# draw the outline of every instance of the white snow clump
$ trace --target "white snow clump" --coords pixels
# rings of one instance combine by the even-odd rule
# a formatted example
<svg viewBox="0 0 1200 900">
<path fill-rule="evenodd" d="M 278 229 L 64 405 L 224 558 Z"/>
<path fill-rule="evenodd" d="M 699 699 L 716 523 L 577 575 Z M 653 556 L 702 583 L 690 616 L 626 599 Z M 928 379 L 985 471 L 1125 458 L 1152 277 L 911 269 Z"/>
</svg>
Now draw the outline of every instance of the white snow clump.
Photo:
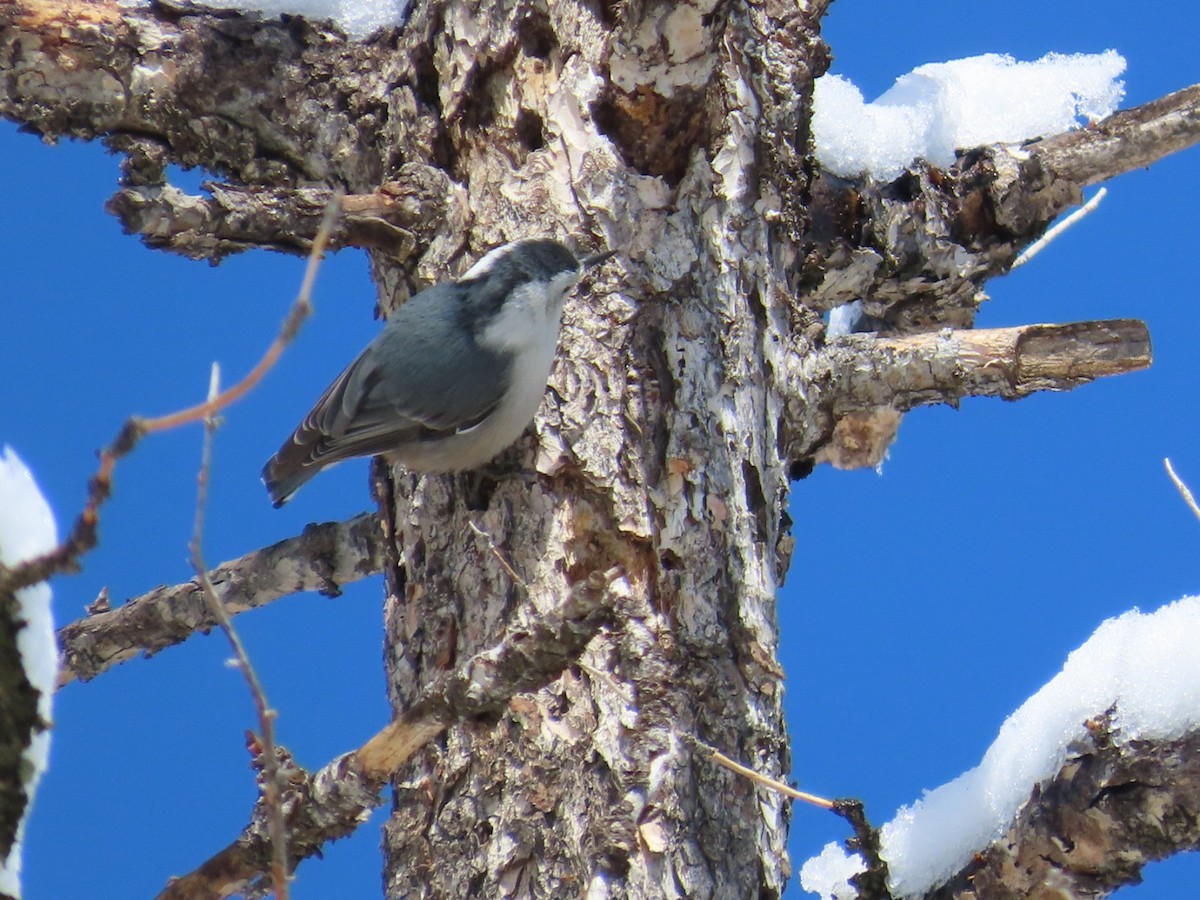
<svg viewBox="0 0 1200 900">
<path fill-rule="evenodd" d="M 1113 113 L 1124 93 L 1124 84 L 1116 78 L 1125 70 L 1125 59 L 1111 49 L 1099 54 L 1050 54 L 1034 62 L 1016 62 L 1011 56 L 994 54 L 920 66 L 897 79 L 894 85 L 876 100 L 867 104 L 857 86 L 837 74 L 817 78 L 814 91 L 813 131 L 817 160 L 829 171 L 846 178 L 866 173 L 883 182 L 892 180 L 919 158 L 938 166 L 947 166 L 954 161 L 956 150 L 997 143 L 1017 143 L 1030 138 L 1060 133 Z"/>
</svg>

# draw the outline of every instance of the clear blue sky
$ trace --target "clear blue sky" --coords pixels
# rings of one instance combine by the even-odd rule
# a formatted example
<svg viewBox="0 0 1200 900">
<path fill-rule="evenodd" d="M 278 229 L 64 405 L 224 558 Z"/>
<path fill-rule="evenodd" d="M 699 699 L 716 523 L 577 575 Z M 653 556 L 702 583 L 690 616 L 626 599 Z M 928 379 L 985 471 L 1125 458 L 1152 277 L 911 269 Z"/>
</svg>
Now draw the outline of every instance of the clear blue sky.
<svg viewBox="0 0 1200 900">
<path fill-rule="evenodd" d="M 1053 674 L 1102 619 L 1136 605 L 1148 610 L 1200 588 L 1196 549 L 1200 531 L 1162 472 L 1163 455 L 1200 488 L 1198 310 L 1193 280 L 1200 150 L 1116 179 L 1102 207 L 1016 275 L 992 282 L 980 326 L 1129 316 L 1149 322 L 1157 358 L 1152 370 L 1014 404 L 980 400 L 910 414 L 883 474 L 821 470 L 793 487 L 796 553 L 779 603 L 795 781 L 815 793 L 862 796 L 876 820 L 975 764 L 1007 714 Z M 101 210 L 117 179 L 117 160 L 95 145 L 46 146 L 2 123 L 0 153 L 10 174 L 3 186 L 4 329 L 0 329 L 0 441 L 12 444 L 34 471 L 65 527 L 79 509 L 95 455 L 130 413 L 159 414 L 200 399 L 214 358 L 231 381 L 249 369 L 273 334 L 299 284 L 303 261 L 267 253 L 233 258 L 217 268 L 146 250 Z M 37 800 L 26 852 L 27 897 L 140 897 L 153 895 L 170 875 L 186 872 L 235 837 L 255 794 L 241 734 L 255 723 L 243 683 L 227 666 L 224 639 L 211 635 L 66 689 L 57 697 L 51 767 Z M 1033 59 L 1047 52 L 1118 50 L 1127 57 L 1127 107 L 1198 81 L 1195 47 L 1200 5 L 1159 2 L 1132 14 L 1126 2 L 1016 2 L 971 8 L 948 2 L 842 3 L 826 21 L 835 67 L 874 97 L 915 64 L 995 51 Z M 345 464 L 314 481 L 284 510 L 272 510 L 257 478 L 261 465 L 319 391 L 375 332 L 365 258 L 348 251 L 327 261 L 318 281 L 316 316 L 259 391 L 228 412 L 217 445 L 205 556 L 213 564 L 298 532 L 307 522 L 340 519 L 368 508 L 366 462 Z M 318 766 L 373 734 L 388 718 L 381 662 L 382 587 L 376 578 L 333 600 L 313 596 L 288 600 L 237 620 L 280 715 L 280 736 L 305 766 Z M 201 434 L 195 427 L 148 440 L 118 468 L 115 497 L 103 512 L 103 543 L 78 575 L 54 584 L 57 619 L 69 622 L 107 585 L 115 602 L 190 577 L 187 556 Z M 301 867 L 293 895 L 301 900 L 379 896 L 378 813 L 371 824 Z M 1200 867 L 1192 857 L 1147 870 L 1147 884 L 1122 895 L 1140 900 L 1194 895 Z M 797 807 L 791 844 L 795 864 L 846 833 L 840 819 Z"/>
</svg>

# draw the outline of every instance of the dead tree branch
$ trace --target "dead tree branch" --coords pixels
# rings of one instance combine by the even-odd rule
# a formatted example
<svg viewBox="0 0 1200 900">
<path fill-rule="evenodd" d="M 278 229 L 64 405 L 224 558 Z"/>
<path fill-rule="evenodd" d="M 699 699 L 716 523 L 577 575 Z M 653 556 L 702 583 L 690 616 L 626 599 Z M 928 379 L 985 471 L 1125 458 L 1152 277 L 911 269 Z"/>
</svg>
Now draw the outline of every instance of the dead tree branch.
<svg viewBox="0 0 1200 900">
<path fill-rule="evenodd" d="M 621 571 L 612 570 L 581 581 L 557 609 L 543 614 L 526 605 L 500 641 L 431 683 L 407 711 L 356 751 L 341 756 L 310 776 L 297 769 L 290 774 L 283 799 L 289 837 L 289 870 L 293 871 L 300 861 L 318 853 L 325 843 L 350 834 L 380 802 L 377 795 L 390 776 L 422 747 L 452 724 L 501 711 L 515 695 L 541 688 L 571 664 L 610 616 L 606 601 L 611 600 Z M 227 896 L 249 888 L 270 870 L 272 849 L 261 798 L 246 829 L 236 840 L 191 873 L 168 883 L 158 900 L 192 900 Z"/>
<path fill-rule="evenodd" d="M 239 99 L 251 102 L 244 85 L 272 83 L 308 87 L 310 96 L 289 95 L 289 103 L 315 102 L 327 107 L 331 118 L 338 118 L 327 78 L 300 77 L 304 47 L 309 39 L 328 47 L 331 59 L 344 55 L 342 71 L 354 71 L 354 48 L 335 31 L 321 31 L 316 23 L 292 30 L 280 21 L 240 15 L 214 16 L 202 10 L 192 12 L 158 6 L 124 7 L 111 0 L 78 4 L 59 0 L 0 0 L 0 46 L 16 48 L 3 62 L 9 76 L 0 85 L 0 115 L 17 120 L 47 137 L 115 138 L 118 150 L 122 136 L 154 139 L 169 149 L 170 160 L 188 168 L 197 166 L 228 173 L 247 184 L 322 180 L 329 168 L 329 142 L 316 132 L 296 136 L 258 109 L 239 106 Z"/>
<path fill-rule="evenodd" d="M 1082 188 L 1169 155 L 1200 141 L 1200 89 L 1198 85 L 1112 116 L 1090 127 L 1040 140 L 1021 148 L 994 146 L 965 151 L 948 171 L 916 166 L 890 186 L 864 179 L 853 183 L 821 172 L 814 179 L 811 205 L 812 224 L 799 283 L 807 304 L 820 311 L 861 298 L 866 313 L 897 333 L 970 326 L 984 297 L 982 287 L 988 279 L 1007 272 L 1022 251 L 1039 237 L 1058 216 L 1082 202 Z"/>
<path fill-rule="evenodd" d="M 1094 184 L 1133 170 L 1146 167 L 1169 155 L 1191 147 L 1200 141 L 1200 85 L 1193 85 L 1137 107 L 1117 112 L 1102 121 L 1085 128 L 1057 135 L 1030 145 L 1028 149 L 1045 169 L 1082 187 Z"/>
<path fill-rule="evenodd" d="M 959 183 L 964 190 L 963 214 L 958 223 L 976 236 L 990 234 L 1036 237 L 1056 217 L 1081 201 L 1083 188 L 1149 164 L 1200 142 L 1200 84 L 1132 109 L 1120 111 L 1088 127 L 1036 141 L 1019 150 L 993 148 L 967 156 Z"/>
<path fill-rule="evenodd" d="M 942 403 L 955 405 L 966 396 L 988 396 L 1014 400 L 1038 391 L 1064 391 L 1102 377 L 1148 368 L 1152 359 L 1148 328 L 1138 320 L 1112 320 L 1057 325 L 1032 325 L 994 329 L 944 330 L 896 337 L 853 335 L 835 340 L 808 358 L 795 360 L 787 390 L 789 421 L 801 427 L 784 430 L 792 459 L 809 459 L 815 452 L 832 453 L 825 445 L 855 444 L 882 439 L 863 433 L 878 424 L 873 414 L 883 408 L 898 425 L 896 414 L 918 406 Z M 814 430 L 815 419 L 804 412 L 816 406 L 828 411 L 822 427 Z M 880 454 L 864 454 L 857 466 L 877 463 Z"/>
<path fill-rule="evenodd" d="M 216 262 L 228 255 L 259 247 L 292 253 L 309 253 L 323 212 L 334 192 L 330 188 L 304 187 L 272 188 L 221 183 L 205 184 L 209 196 L 190 195 L 166 182 L 161 159 L 157 172 L 132 174 L 134 156 L 125 164 L 124 186 L 108 201 L 107 210 L 119 218 L 127 232 L 141 235 L 147 246 Z M 348 195 L 341 200 L 344 214 L 330 238 L 331 248 L 355 247 L 376 249 L 401 262 L 423 253 L 448 218 L 465 228 L 466 210 L 461 188 L 456 188 L 445 173 L 429 166 L 407 163 L 398 174 L 371 193 Z"/>
<path fill-rule="evenodd" d="M 279 598 L 306 591 L 317 591 L 328 597 L 339 596 L 342 586 L 381 572 L 383 562 L 382 535 L 377 516 L 364 513 L 347 521 L 308 525 L 303 533 L 215 567 L 208 576 L 227 613 L 233 616 L 265 605 Z M 160 587 L 113 609 L 86 616 L 59 629 L 58 636 L 64 663 L 59 678 L 60 687 L 76 679 L 86 681 L 140 654 L 150 655 L 182 642 L 197 632 L 207 632 L 218 623 L 208 610 L 200 587 L 194 580 L 183 584 Z"/>
</svg>

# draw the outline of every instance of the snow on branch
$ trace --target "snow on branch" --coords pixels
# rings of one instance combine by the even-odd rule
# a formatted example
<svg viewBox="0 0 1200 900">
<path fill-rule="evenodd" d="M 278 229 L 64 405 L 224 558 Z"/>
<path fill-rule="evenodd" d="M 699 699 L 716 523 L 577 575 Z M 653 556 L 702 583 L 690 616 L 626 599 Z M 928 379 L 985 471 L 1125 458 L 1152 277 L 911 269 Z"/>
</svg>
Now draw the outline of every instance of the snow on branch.
<svg viewBox="0 0 1200 900">
<path fill-rule="evenodd" d="M 891 875 L 887 897 L 977 897 L 999 900 L 1037 896 L 1049 889 L 1055 896 L 1103 896 L 1122 885 L 1136 882 L 1145 863 L 1200 846 L 1200 710 L 1195 701 L 1200 665 L 1194 648 L 1200 637 L 1200 597 L 1188 597 L 1148 615 L 1135 610 L 1103 623 L 1085 644 L 1069 656 L 1060 673 L 1009 717 L 979 765 L 906 807 L 880 830 L 880 855 Z M 835 844 L 803 867 L 800 878 L 807 889 L 842 900 L 863 895 L 847 882 L 855 865 Z"/>
<path fill-rule="evenodd" d="M 848 179 L 864 173 L 889 182 L 919 160 L 944 168 L 953 163 L 957 149 L 1007 142 L 1013 143 L 1078 127 L 1080 119 L 1095 120 L 1111 114 L 1125 91 L 1117 77 L 1125 68 L 1125 60 L 1112 50 L 1099 54 L 1050 54 L 1033 62 L 1018 62 L 1008 55 L 992 54 L 923 65 L 900 77 L 886 93 L 868 105 L 854 85 L 839 75 L 826 75 L 814 83 L 813 128 L 816 159 L 828 170 Z"/>
<path fill-rule="evenodd" d="M 232 616 L 265 605 L 284 596 L 314 590 L 326 596 L 338 597 L 341 587 L 382 571 L 383 538 L 377 516 L 365 513 L 346 521 L 308 525 L 303 533 L 222 564 L 208 574 L 228 614 Z M 60 628 L 57 634 L 64 662 L 57 682 L 60 687 L 76 679 L 86 681 L 140 654 L 150 655 L 188 639 L 198 631 L 207 633 L 217 623 L 208 609 L 200 586 L 193 580 L 183 584 L 160 587 L 111 609 L 105 608 Z"/>
<path fill-rule="evenodd" d="M 882 181 L 892 181 L 907 168 L 925 163 L 948 169 L 963 150 L 991 145 L 1008 145 L 1017 157 L 1033 153 L 1055 175 L 1082 187 L 1149 164 L 1200 139 L 1200 86 L 1193 86 L 1134 109 L 1114 112 L 1125 88 L 1117 78 L 1125 68 L 1125 60 L 1112 50 L 1098 54 L 1050 54 L 1034 62 L 1019 62 L 1007 56 L 993 54 L 921 66 L 897 79 L 895 85 L 877 100 L 866 105 L 856 87 L 840 76 L 830 74 L 815 81 L 813 112 L 815 155 L 825 169 L 847 179 L 866 174 Z"/>
<path fill-rule="evenodd" d="M 294 764 L 284 750 L 281 765 L 285 788 L 282 804 L 287 814 L 289 863 L 293 870 L 301 860 L 317 854 L 327 842 L 350 834 L 380 802 L 379 793 L 386 781 L 423 746 L 453 724 L 502 710 L 515 695 L 543 687 L 575 660 L 609 617 L 609 605 L 622 589 L 623 573 L 615 569 L 592 575 L 578 583 L 557 608 L 540 614 L 529 603 L 515 615 L 505 635 L 496 645 L 478 653 L 427 686 L 410 708 L 357 750 L 337 758 L 312 775 Z M 270 868 L 272 848 L 267 829 L 265 805 L 260 798 L 244 831 L 232 843 L 188 875 L 172 880 L 159 895 L 160 900 L 227 897 L 236 892 L 253 891 Z"/>
<path fill-rule="evenodd" d="M 36 788 L 48 762 L 54 677 L 59 662 L 54 642 L 50 587 L 42 582 L 11 591 L 0 588 L 0 897 L 21 897 L 22 844 L 25 825 Z M 50 507 L 28 468 L 10 447 L 0 447 L 0 567 L 13 566 L 50 550 L 57 544 L 57 527 Z"/>
<path fill-rule="evenodd" d="M 961 151 L 949 169 L 915 164 L 892 185 L 865 178 L 851 182 L 820 171 L 813 183 L 811 210 L 814 225 L 799 287 L 807 305 L 824 312 L 860 300 L 868 314 L 896 333 L 927 331 L 939 326 L 964 327 L 973 324 L 986 280 L 1009 271 L 1024 249 L 1039 239 L 1057 217 L 1082 202 L 1082 188 L 1179 151 L 1200 141 L 1200 86 L 1193 86 L 1146 104 L 1118 112 L 1087 127 L 1018 145 L 995 145 Z"/>
</svg>

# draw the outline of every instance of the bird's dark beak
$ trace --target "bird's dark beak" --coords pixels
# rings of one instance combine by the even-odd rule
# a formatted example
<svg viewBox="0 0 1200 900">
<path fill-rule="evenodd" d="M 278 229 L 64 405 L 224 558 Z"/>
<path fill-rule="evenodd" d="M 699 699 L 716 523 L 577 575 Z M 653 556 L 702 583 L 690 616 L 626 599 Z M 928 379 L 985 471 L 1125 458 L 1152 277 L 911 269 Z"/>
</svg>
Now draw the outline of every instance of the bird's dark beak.
<svg viewBox="0 0 1200 900">
<path fill-rule="evenodd" d="M 611 250 L 585 257 L 580 264 L 585 270 L 602 263 L 616 254 L 617 250 Z"/>
</svg>

